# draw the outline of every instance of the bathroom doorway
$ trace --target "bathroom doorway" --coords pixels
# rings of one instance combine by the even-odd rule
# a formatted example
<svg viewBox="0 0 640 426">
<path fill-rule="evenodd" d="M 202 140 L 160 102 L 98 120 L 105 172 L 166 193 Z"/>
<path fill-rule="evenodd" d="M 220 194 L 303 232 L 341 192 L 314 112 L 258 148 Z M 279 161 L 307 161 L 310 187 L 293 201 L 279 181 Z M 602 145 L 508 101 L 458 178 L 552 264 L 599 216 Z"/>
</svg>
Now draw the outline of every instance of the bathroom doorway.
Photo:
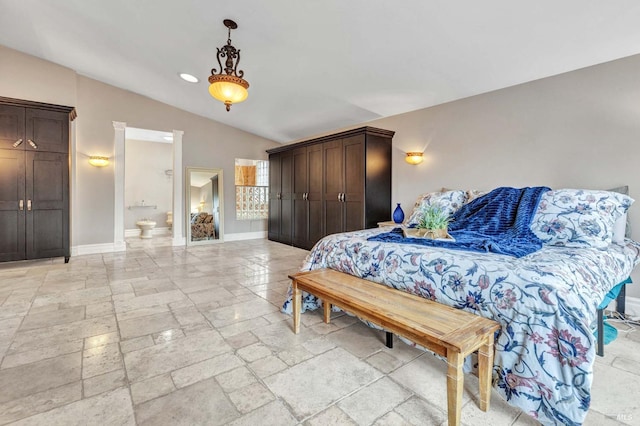
<svg viewBox="0 0 640 426">
<path fill-rule="evenodd" d="M 114 154 L 113 158 L 114 168 L 114 236 L 113 251 L 127 251 L 125 240 L 125 212 L 128 208 L 125 204 L 125 129 L 128 135 L 132 128 L 127 127 L 127 123 L 114 121 Z M 178 171 L 172 174 L 173 185 L 172 192 L 172 209 L 173 213 L 172 236 L 168 238 L 172 246 L 178 246 L 186 244 L 183 232 L 183 205 L 182 201 L 183 191 L 182 160 L 182 141 L 183 131 L 175 129 L 171 132 L 159 132 L 164 136 L 173 135 L 173 154 L 172 171 Z"/>
<path fill-rule="evenodd" d="M 127 127 L 125 135 L 125 212 L 124 216 L 125 238 L 135 237 L 146 240 L 152 240 L 171 236 L 173 207 L 173 137 L 173 133 Z"/>
<path fill-rule="evenodd" d="M 223 242 L 224 231 L 223 204 L 223 169 L 210 169 L 191 167 L 187 167 L 185 178 L 185 212 L 186 234 L 187 245 L 197 245 Z"/>
</svg>

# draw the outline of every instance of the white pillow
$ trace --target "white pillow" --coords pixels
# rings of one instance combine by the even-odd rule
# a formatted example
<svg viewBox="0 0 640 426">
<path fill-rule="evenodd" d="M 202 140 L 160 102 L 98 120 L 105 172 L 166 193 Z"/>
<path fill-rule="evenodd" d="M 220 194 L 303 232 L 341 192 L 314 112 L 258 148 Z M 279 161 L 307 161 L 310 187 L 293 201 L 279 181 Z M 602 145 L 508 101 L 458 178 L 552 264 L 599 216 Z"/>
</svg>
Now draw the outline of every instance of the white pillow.
<svg viewBox="0 0 640 426">
<path fill-rule="evenodd" d="M 626 232 L 627 218 L 627 214 L 626 212 L 616 220 L 613 227 L 613 231 L 612 242 L 620 245 L 624 245 L 624 241 Z"/>
<path fill-rule="evenodd" d="M 531 224 L 531 230 L 547 245 L 571 247 L 591 247 L 605 250 L 613 240 L 613 231 L 615 222 L 624 215 L 634 200 L 626 195 L 607 191 L 576 189 L 556 189 L 543 194 Z"/>
</svg>

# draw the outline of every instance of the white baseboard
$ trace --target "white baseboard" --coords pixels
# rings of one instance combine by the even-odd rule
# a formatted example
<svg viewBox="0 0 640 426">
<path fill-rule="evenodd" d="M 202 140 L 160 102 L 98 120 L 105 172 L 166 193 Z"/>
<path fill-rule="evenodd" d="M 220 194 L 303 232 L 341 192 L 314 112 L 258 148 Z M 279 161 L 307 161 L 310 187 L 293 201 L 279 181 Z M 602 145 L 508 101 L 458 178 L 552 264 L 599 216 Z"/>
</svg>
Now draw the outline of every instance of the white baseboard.
<svg viewBox="0 0 640 426">
<path fill-rule="evenodd" d="M 172 245 L 175 246 L 185 246 L 186 244 L 186 238 L 184 237 L 176 238 L 178 237 L 174 238 L 173 239 Z"/>
<path fill-rule="evenodd" d="M 257 231 L 259 232 L 236 233 L 228 234 L 224 234 L 224 242 L 235 241 L 245 240 L 260 239 L 267 239 L 267 231 Z"/>
<path fill-rule="evenodd" d="M 103 244 L 94 244 L 75 246 L 71 248 L 71 255 L 75 256 L 93 254 L 112 253 L 113 252 L 126 251 L 126 245 L 117 245 L 113 243 L 105 243 Z"/>
<path fill-rule="evenodd" d="M 166 227 L 158 227 L 160 228 L 156 228 L 152 229 L 152 234 L 155 235 L 171 235 L 171 233 L 170 228 Z M 138 227 L 134 229 L 126 229 L 125 232 L 125 237 L 132 237 L 139 236 L 141 231 Z"/>
<path fill-rule="evenodd" d="M 630 316 L 633 317 L 640 317 L 640 298 L 626 296 L 625 301 L 625 313 Z"/>
</svg>

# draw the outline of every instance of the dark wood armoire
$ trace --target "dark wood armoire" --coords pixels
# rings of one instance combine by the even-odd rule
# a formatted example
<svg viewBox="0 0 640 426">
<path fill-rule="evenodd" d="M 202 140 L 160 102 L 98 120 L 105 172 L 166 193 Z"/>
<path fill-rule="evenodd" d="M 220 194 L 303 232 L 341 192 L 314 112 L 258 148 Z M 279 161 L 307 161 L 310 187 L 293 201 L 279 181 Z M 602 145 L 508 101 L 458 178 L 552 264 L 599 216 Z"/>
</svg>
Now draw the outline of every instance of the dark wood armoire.
<svg viewBox="0 0 640 426">
<path fill-rule="evenodd" d="M 395 132 L 371 127 L 363 127 L 268 150 L 269 156 L 270 191 L 269 204 L 268 236 L 270 240 L 309 249 L 321 238 L 330 234 L 376 227 L 378 222 L 389 220 L 391 216 L 391 154 L 392 138 Z"/>
<path fill-rule="evenodd" d="M 70 256 L 69 189 L 69 135 L 70 119 L 75 118 L 75 108 L 0 97 L 0 261 L 9 261 L 55 257 L 64 257 L 67 262 Z"/>
</svg>

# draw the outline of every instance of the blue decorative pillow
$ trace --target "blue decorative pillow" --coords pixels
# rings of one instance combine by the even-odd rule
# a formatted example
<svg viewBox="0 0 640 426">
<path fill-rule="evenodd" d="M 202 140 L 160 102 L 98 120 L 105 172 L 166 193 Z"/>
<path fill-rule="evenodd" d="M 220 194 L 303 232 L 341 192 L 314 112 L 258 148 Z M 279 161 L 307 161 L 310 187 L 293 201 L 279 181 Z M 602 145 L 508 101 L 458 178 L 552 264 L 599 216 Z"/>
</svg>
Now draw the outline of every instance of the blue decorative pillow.
<svg viewBox="0 0 640 426">
<path fill-rule="evenodd" d="M 466 201 L 467 195 L 465 191 L 461 190 L 454 190 L 450 191 L 426 193 L 420 196 L 417 199 L 412 212 L 409 218 L 405 223 L 406 226 L 416 226 L 420 220 L 424 210 L 428 207 L 433 205 L 438 206 L 444 210 L 450 215 L 453 215 Z"/>
<path fill-rule="evenodd" d="M 531 230 L 547 245 L 571 247 L 590 247 L 606 249 L 612 242 L 615 221 L 627 212 L 634 200 L 626 195 L 607 191 L 575 189 L 560 189 L 546 192 L 542 196 L 531 225 Z"/>
</svg>

